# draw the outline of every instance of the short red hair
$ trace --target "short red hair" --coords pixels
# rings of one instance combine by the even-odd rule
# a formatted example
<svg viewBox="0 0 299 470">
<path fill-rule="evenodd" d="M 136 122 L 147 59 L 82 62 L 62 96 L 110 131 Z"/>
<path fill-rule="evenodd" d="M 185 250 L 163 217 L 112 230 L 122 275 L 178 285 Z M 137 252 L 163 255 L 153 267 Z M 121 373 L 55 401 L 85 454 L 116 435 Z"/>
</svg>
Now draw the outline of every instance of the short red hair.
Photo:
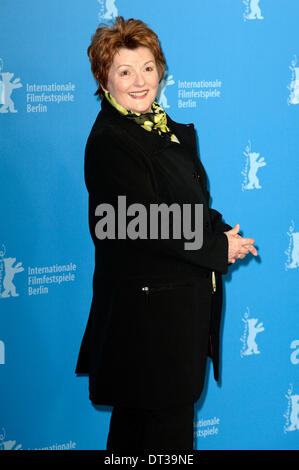
<svg viewBox="0 0 299 470">
<path fill-rule="evenodd" d="M 118 16 L 112 26 L 101 24 L 97 29 L 91 40 L 91 43 L 87 51 L 90 60 L 92 73 L 98 85 L 96 93 L 94 93 L 102 98 L 104 93 L 102 87 L 107 88 L 108 75 L 115 53 L 121 48 L 134 49 L 141 46 L 149 48 L 155 59 L 159 75 L 159 82 L 161 82 L 165 74 L 165 59 L 157 35 L 145 23 L 140 20 L 131 19 L 125 20 L 122 16 Z"/>
</svg>

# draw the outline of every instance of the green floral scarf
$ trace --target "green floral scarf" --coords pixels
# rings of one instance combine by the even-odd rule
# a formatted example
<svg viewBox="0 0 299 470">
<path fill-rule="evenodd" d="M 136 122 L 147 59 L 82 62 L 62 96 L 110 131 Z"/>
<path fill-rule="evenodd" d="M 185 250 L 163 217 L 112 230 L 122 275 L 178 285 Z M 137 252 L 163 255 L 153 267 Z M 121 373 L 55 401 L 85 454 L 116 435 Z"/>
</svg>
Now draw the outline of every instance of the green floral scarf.
<svg viewBox="0 0 299 470">
<path fill-rule="evenodd" d="M 122 114 L 136 122 L 139 125 L 146 130 L 150 132 L 155 132 L 160 135 L 164 135 L 168 138 L 173 142 L 180 143 L 177 137 L 171 131 L 167 126 L 167 117 L 164 109 L 155 102 L 154 101 L 151 108 L 151 112 L 143 114 L 129 110 L 120 105 L 110 93 L 105 92 L 105 96 L 112 106 L 113 106 Z"/>
</svg>

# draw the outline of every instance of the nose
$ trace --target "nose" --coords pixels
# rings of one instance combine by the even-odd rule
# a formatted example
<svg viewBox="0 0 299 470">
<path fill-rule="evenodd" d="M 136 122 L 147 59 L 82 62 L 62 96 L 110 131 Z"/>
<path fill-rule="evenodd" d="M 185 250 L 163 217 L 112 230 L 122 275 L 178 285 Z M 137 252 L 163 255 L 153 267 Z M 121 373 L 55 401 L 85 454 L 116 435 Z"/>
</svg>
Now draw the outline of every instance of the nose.
<svg viewBox="0 0 299 470">
<path fill-rule="evenodd" d="M 134 83 L 135 85 L 140 87 L 144 85 L 145 83 L 144 77 L 141 71 L 137 71 L 136 70 Z"/>
</svg>

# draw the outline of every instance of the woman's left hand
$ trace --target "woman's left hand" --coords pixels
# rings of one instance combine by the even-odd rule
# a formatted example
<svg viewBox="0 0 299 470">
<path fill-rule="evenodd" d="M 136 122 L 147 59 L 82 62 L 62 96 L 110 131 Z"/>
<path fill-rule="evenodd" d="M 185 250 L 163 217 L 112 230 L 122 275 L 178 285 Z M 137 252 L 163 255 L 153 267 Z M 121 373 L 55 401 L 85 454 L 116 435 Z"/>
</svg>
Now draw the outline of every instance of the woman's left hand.
<svg viewBox="0 0 299 470">
<path fill-rule="evenodd" d="M 251 244 L 247 245 L 244 245 L 245 249 L 246 247 L 248 251 L 247 253 L 248 255 L 248 252 L 251 252 L 254 256 L 258 256 L 256 255 L 258 254 L 256 248 Z M 243 254 L 238 256 L 238 259 L 243 259 L 246 255 L 246 254 Z M 240 238 L 242 238 L 242 236 L 238 234 L 236 234 L 235 237 Z"/>
</svg>

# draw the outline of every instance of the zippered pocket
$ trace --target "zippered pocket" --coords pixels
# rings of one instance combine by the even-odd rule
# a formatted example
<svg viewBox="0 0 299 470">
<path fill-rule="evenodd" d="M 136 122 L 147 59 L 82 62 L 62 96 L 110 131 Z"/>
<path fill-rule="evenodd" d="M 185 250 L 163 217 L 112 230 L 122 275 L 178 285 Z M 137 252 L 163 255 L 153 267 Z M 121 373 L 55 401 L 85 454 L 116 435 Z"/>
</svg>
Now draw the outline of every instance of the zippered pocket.
<svg viewBox="0 0 299 470">
<path fill-rule="evenodd" d="M 151 293 L 154 293 L 163 291 L 172 290 L 181 287 L 186 287 L 191 285 L 192 284 L 186 282 L 184 283 L 171 283 L 160 285 L 148 285 L 141 287 L 142 292 L 146 294 L 147 295 Z"/>
</svg>

